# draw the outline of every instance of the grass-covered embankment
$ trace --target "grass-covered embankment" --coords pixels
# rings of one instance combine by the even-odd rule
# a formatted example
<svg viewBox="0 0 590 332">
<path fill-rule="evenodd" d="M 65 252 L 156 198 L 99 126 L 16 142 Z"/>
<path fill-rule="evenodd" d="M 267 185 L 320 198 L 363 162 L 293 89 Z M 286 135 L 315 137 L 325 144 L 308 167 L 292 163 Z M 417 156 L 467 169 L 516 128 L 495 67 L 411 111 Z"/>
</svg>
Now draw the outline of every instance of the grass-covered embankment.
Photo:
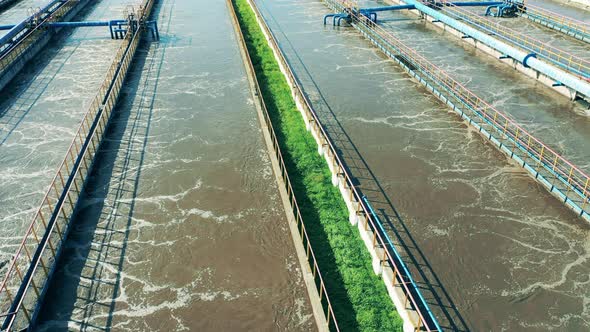
<svg viewBox="0 0 590 332">
<path fill-rule="evenodd" d="M 342 330 L 381 331 L 392 331 L 401 330 L 402 322 L 393 305 L 382 280 L 373 273 L 370 256 L 356 228 L 350 226 L 348 219 L 348 211 L 338 189 L 331 185 L 331 174 L 325 161 L 317 152 L 317 145 L 310 133 L 306 131 L 305 124 L 292 98 L 288 83 L 282 74 L 270 48 L 256 21 L 254 13 L 246 0 L 232 0 L 245 38 L 265 102 L 275 129 L 299 206 L 334 308 L 335 315 Z"/>
</svg>

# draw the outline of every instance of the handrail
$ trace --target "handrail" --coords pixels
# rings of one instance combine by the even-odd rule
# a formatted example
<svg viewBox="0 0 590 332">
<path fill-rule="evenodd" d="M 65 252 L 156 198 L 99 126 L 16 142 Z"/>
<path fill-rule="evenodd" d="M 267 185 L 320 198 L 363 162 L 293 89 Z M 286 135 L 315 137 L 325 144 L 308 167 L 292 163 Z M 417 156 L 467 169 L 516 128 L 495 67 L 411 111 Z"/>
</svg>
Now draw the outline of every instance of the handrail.
<svg viewBox="0 0 590 332">
<path fill-rule="evenodd" d="M 576 56 L 573 54 L 550 45 L 534 38 L 502 25 L 497 21 L 493 21 L 487 18 L 479 16 L 469 11 L 454 5 L 451 1 L 443 0 L 441 2 L 446 13 L 454 17 L 493 33 L 497 36 L 507 41 L 515 43 L 520 47 L 541 57 L 551 61 L 568 70 L 586 80 L 590 79 L 590 61 Z"/>
<path fill-rule="evenodd" d="M 367 224 L 372 230 L 375 235 L 375 239 L 383 249 L 385 257 L 382 259 L 390 264 L 391 268 L 396 272 L 396 279 L 400 276 L 400 268 L 393 258 L 383 237 L 375 220 L 372 216 L 362 198 L 362 195 L 355 186 L 352 177 L 338 153 L 337 150 L 333 144 L 307 96 L 303 91 L 300 83 L 297 77 L 294 73 L 289 63 L 284 57 L 283 52 L 277 52 L 277 55 L 281 58 L 281 62 L 286 64 L 285 68 L 288 75 L 295 84 L 295 88 L 306 106 L 318 127 L 321 135 L 326 142 L 327 147 L 334 158 L 339 168 L 339 173 L 344 179 L 346 184 L 350 189 L 354 197 L 366 218 Z M 414 296 L 407 283 L 403 280 L 398 279 L 404 293 L 409 302 L 416 311 L 419 317 L 419 326 L 423 326 L 428 331 L 441 331 L 434 316 L 429 317 L 430 321 L 426 319 L 420 308 L 421 308 Z M 265 30 L 268 34 L 272 44 L 279 50 L 281 49 L 272 31 L 265 25 Z M 257 8 L 255 8 L 256 16 L 262 17 Z M 425 302 L 422 306 L 428 306 Z"/>
<path fill-rule="evenodd" d="M 494 108 L 458 82 L 453 79 L 441 69 L 435 66 L 414 50 L 407 46 L 392 34 L 357 13 L 349 13 L 355 25 L 373 32 L 385 41 L 393 45 L 401 56 L 409 59 L 413 65 L 447 90 L 452 91 L 455 96 L 473 110 L 488 123 L 492 125 L 507 138 L 513 140 L 520 149 L 526 150 L 529 157 L 537 162 L 537 169 L 541 166 L 549 171 L 554 173 L 559 180 L 568 186 L 565 201 L 571 199 L 568 195 L 570 190 L 581 197 L 581 215 L 588 213 L 585 209 L 588 202 L 589 186 L 589 177 L 584 172 L 536 138 L 530 134 L 510 118 Z M 336 0 L 327 0 L 338 10 L 345 10 L 341 3 Z M 346 171 L 343 173 L 348 177 Z"/>
<path fill-rule="evenodd" d="M 123 79 L 132 59 L 139 41 L 139 31 L 128 30 L 98 92 L 83 118 L 62 162 L 35 214 L 0 284 L 0 306 L 5 307 L 8 303 L 12 309 L 0 315 L 6 317 L 2 330 L 10 330 L 21 312 L 25 315 L 26 321 L 25 326 L 32 322 L 31 307 L 35 308 L 46 287 L 37 284 L 45 284 L 52 272 L 52 267 L 63 243 L 69 222 L 102 136 L 122 85 Z M 154 0 L 147 0 L 146 4 L 139 10 L 140 18 L 149 13 Z M 35 294 L 28 292 L 32 285 Z M 42 274 L 37 274 L 40 265 Z M 22 305 L 26 303 L 29 307 Z"/>
<path fill-rule="evenodd" d="M 407 46 L 388 31 L 377 25 L 369 27 L 359 16 L 355 16 L 357 20 L 367 28 L 372 29 L 388 42 L 392 44 L 405 55 L 411 58 L 414 64 L 444 86 L 453 92 L 473 109 L 478 111 L 482 117 L 519 143 L 523 145 L 531 155 L 555 172 L 567 179 L 568 185 L 575 185 L 583 196 L 584 204 L 588 202 L 588 194 L 590 177 L 579 168 L 549 147 L 524 129 L 513 120 L 493 107 L 463 85 L 455 80 L 440 68 L 431 63 L 419 53 Z"/>
<path fill-rule="evenodd" d="M 530 14 L 540 17 L 548 21 L 551 21 L 562 26 L 566 28 L 575 30 L 577 33 L 588 34 L 590 33 L 590 23 L 578 20 L 549 10 L 535 5 L 521 3 L 517 3 L 518 8 L 521 13 L 529 15 Z"/>
<path fill-rule="evenodd" d="M 308 262 L 312 262 L 314 280 L 316 283 L 316 275 L 319 280 L 319 290 L 320 301 L 325 299 L 328 311 L 325 314 L 327 318 L 328 330 L 330 327 L 330 322 L 333 322 L 333 327 L 338 331 L 340 331 L 336 317 L 333 311 L 333 307 L 330 301 L 321 272 L 306 229 L 292 186 L 276 134 L 265 102 L 259 84 L 258 78 L 251 60 L 250 54 L 246 45 L 242 31 L 238 24 L 239 40 L 246 55 L 248 61 L 246 63 L 249 69 L 254 75 L 254 88 L 262 107 L 264 116 L 264 120 L 273 143 L 273 150 L 279 162 L 280 174 L 287 190 L 291 207 L 295 217 L 295 221 L 300 231 L 301 240 L 304 244 Z M 237 23 L 238 20 L 231 0 L 227 0 L 232 17 Z"/>
</svg>

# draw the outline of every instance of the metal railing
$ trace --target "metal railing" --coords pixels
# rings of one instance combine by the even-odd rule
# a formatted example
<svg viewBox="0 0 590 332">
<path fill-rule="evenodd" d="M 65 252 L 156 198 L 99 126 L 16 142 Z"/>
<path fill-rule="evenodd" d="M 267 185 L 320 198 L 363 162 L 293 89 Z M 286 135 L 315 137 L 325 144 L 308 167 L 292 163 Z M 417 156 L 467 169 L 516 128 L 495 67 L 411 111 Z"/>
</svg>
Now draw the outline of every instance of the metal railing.
<svg viewBox="0 0 590 332">
<path fill-rule="evenodd" d="M 550 61 L 586 80 L 590 79 L 590 61 L 576 56 L 576 55 L 555 47 L 529 36 L 504 26 L 499 22 L 476 14 L 460 7 L 453 5 L 451 1 L 444 0 L 440 2 L 445 5 L 443 7 L 445 13 L 454 18 L 475 26 L 495 35 L 504 40 L 512 43 L 527 51 L 535 54 L 542 58 Z"/>
<path fill-rule="evenodd" d="M 69 0 L 59 4 L 58 8 L 51 14 L 41 20 L 38 24 L 31 28 L 27 27 L 23 28 L 23 31 L 14 37 L 19 41 L 16 44 L 0 45 L 1 54 L 0 59 L 0 73 L 2 73 L 16 60 L 27 51 L 32 44 L 38 39 L 34 37 L 47 33 L 47 30 L 42 27 L 43 23 L 51 21 L 57 21 L 69 12 L 69 10 L 79 3 L 79 0 Z"/>
<path fill-rule="evenodd" d="M 522 128 L 514 121 L 494 108 L 458 82 L 453 79 L 441 69 L 435 66 L 414 50 L 407 46 L 390 33 L 367 18 L 356 13 L 351 13 L 352 24 L 356 27 L 422 83 L 426 85 L 438 97 L 446 103 L 451 97 L 458 102 L 453 106 L 463 117 L 468 118 L 465 113 L 470 112 L 474 117 L 468 121 L 482 131 L 483 127 L 490 128 L 497 136 L 489 135 L 488 139 L 495 139 L 500 150 L 514 158 L 516 154 L 520 152 L 520 159 L 529 172 L 551 192 L 558 191 L 562 194 L 564 203 L 571 207 L 586 219 L 590 221 L 588 208 L 590 178 L 584 172 Z M 334 10 L 341 11 L 346 8 L 337 0 L 323 0 Z M 440 87 L 442 91 L 438 90 L 427 81 Z M 543 183 L 540 178 L 544 178 L 547 183 Z"/>
<path fill-rule="evenodd" d="M 307 260 L 310 265 L 317 291 L 324 310 L 324 314 L 328 324 L 327 328 L 336 331 L 340 331 L 336 317 L 333 311 L 333 307 L 330 301 L 320 269 L 308 235 L 305 226 L 292 186 L 276 134 L 261 91 L 258 80 L 255 74 L 256 72 L 251 61 L 250 55 L 243 36 L 233 5 L 233 0 L 227 0 L 231 15 L 238 27 L 238 39 L 242 48 L 246 54 L 248 60 L 246 64 L 253 75 L 255 91 L 262 107 L 264 118 L 264 122 L 267 128 L 273 144 L 273 151 L 278 161 L 280 171 L 280 175 L 285 186 L 291 207 L 299 233 L 300 239 L 302 241 L 306 254 Z M 258 11 L 252 5 L 253 10 L 257 16 Z"/>
<path fill-rule="evenodd" d="M 480 124 L 492 128 L 499 136 L 494 138 L 500 142 L 500 147 L 510 144 L 512 149 L 511 157 L 519 151 L 523 153 L 519 157 L 537 172 L 536 177 L 542 172 L 545 177 L 552 181 L 550 191 L 561 190 L 565 197 L 564 203 L 575 203 L 581 216 L 588 217 L 589 213 L 586 209 L 588 205 L 590 184 L 590 177 L 577 167 L 524 129 L 513 120 L 496 109 L 430 62 L 420 54 L 406 45 L 392 34 L 380 26 L 376 25 L 363 16 L 353 14 L 353 21 L 359 29 L 380 39 L 392 48 L 398 55 L 396 59 L 411 71 L 423 73 L 425 78 L 442 88 L 443 92 L 458 100 L 460 104 L 455 106 L 461 108 L 463 112 L 469 112 L 477 117 L 472 118 Z"/>
<path fill-rule="evenodd" d="M 528 18 L 549 27 L 566 33 L 567 34 L 584 41 L 590 42 L 590 24 L 587 22 L 577 20 L 567 16 L 561 15 L 552 11 L 533 5 L 521 3 L 516 3 L 519 15 L 524 15 Z"/>
<path fill-rule="evenodd" d="M 83 119 L 62 162 L 30 224 L 14 256 L 6 270 L 0 288 L 0 317 L 4 318 L 2 330 L 20 330 L 30 325 L 39 300 L 46 290 L 46 283 L 52 272 L 66 235 L 70 220 L 105 130 L 112 111 L 115 105 L 127 71 L 135 53 L 140 37 L 141 30 L 133 32 L 129 30 L 125 36 L 98 92 Z M 138 17 L 143 18 L 151 11 L 152 0 L 148 1 L 138 12 Z"/>
<path fill-rule="evenodd" d="M 358 203 L 359 209 L 357 213 L 362 219 L 361 223 L 364 228 L 370 230 L 373 235 L 372 241 L 374 248 L 378 248 L 383 249 L 383 256 L 379 258 L 381 266 L 388 266 L 392 269 L 394 273 L 392 286 L 400 288 L 404 295 L 404 304 L 417 311 L 417 321 L 413 322 L 417 330 L 436 331 L 441 331 L 437 321 L 433 314 L 428 308 L 428 304 L 417 296 L 420 290 L 411 288 L 411 284 L 404 279 L 404 274 L 403 267 L 398 264 L 394 258 L 394 254 L 389 250 L 390 246 L 381 231 L 381 227 L 376 220 L 363 200 L 363 196 L 355 186 L 353 179 L 340 156 L 338 155 L 337 150 L 326 131 L 303 90 L 300 83 L 288 62 L 284 57 L 283 52 L 279 51 L 277 54 L 286 71 L 289 83 L 294 87 L 296 95 L 303 101 L 304 107 L 309 114 L 309 118 L 315 127 L 317 126 L 321 138 L 325 142 L 325 152 L 338 167 L 337 175 L 342 178 L 345 188 L 350 191 L 351 195 L 350 200 Z M 265 24 L 264 28 L 268 35 L 275 49 L 281 50 L 281 48 L 272 32 Z M 338 9 L 351 8 L 342 5 L 340 2 L 333 2 L 333 9 Z M 256 15 L 260 17 L 262 22 L 264 21 L 257 8 L 254 8 Z"/>
<path fill-rule="evenodd" d="M 587 209 L 589 197 L 589 177 L 585 173 L 526 131 L 511 119 L 498 111 L 447 75 L 444 71 L 430 63 L 422 56 L 412 49 L 408 47 L 390 33 L 367 18 L 353 13 L 353 25 L 369 38 L 379 47 L 434 93 L 438 98 L 447 103 L 450 95 L 458 101 L 454 108 L 462 117 L 469 119 L 469 123 L 483 132 L 484 126 L 499 134 L 499 138 L 493 137 L 490 133 L 487 138 L 496 140 L 498 148 L 512 158 L 516 159 L 514 154 L 524 152 L 520 159 L 530 173 L 551 192 L 557 190 L 563 195 L 563 202 L 571 207 L 587 220 L 590 220 L 589 213 Z M 342 12 L 345 8 L 338 0 L 323 0 L 335 11 Z M 442 88 L 442 93 L 426 81 L 427 79 Z M 466 116 L 467 111 L 474 116 L 474 121 Z M 543 176 L 547 183 L 543 183 Z"/>
</svg>

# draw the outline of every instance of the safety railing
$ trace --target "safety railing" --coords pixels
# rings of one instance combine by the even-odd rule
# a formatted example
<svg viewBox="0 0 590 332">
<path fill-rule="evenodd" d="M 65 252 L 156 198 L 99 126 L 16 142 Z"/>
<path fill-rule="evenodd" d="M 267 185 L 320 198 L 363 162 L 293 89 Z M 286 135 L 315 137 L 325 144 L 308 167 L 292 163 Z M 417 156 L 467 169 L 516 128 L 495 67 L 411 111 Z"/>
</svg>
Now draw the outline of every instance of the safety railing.
<svg viewBox="0 0 590 332">
<path fill-rule="evenodd" d="M 564 202 L 573 201 L 580 209 L 580 215 L 588 215 L 587 209 L 589 197 L 589 177 L 580 169 L 528 132 L 507 116 L 497 110 L 451 77 L 442 70 L 434 65 L 414 50 L 407 46 L 388 31 L 372 22 L 365 17 L 353 14 L 353 21 L 360 30 L 373 35 L 392 47 L 395 53 L 399 54 L 403 63 L 412 66 L 411 70 L 420 72 L 433 82 L 447 91 L 462 103 L 466 111 L 471 111 L 487 125 L 492 127 L 496 133 L 500 134 L 500 140 L 512 143 L 512 153 L 517 153 L 516 148 L 525 153 L 521 157 L 528 159 L 529 167 L 535 167 L 537 172 L 544 171 L 546 176 L 553 180 L 552 186 L 563 186 L 562 192 L 565 196 Z"/>
<path fill-rule="evenodd" d="M 557 29 L 570 32 L 575 37 L 589 41 L 587 38 L 590 38 L 590 24 L 587 22 L 580 21 L 567 16 L 561 15 L 552 11 L 537 6 L 521 3 L 517 4 L 518 11 L 521 15 L 525 15 L 534 21 L 536 20 L 547 26 L 552 26 Z"/>
<path fill-rule="evenodd" d="M 14 36 L 19 41 L 13 45 L 8 45 L 6 49 L 3 49 L 4 45 L 0 45 L 2 56 L 0 56 L 0 74 L 4 72 L 13 62 L 23 55 L 36 40 L 35 36 L 37 36 L 47 32 L 42 26 L 43 23 L 50 21 L 57 21 L 67 13 L 72 8 L 79 3 L 79 0 L 68 0 L 60 5 L 52 14 L 46 17 L 33 27 L 25 27 L 21 35 Z"/>
<path fill-rule="evenodd" d="M 62 162 L 30 224 L 14 256 L 6 270 L 0 288 L 0 316 L 4 321 L 1 330 L 21 330 L 31 324 L 37 304 L 45 289 L 46 283 L 52 272 L 56 258 L 59 254 L 77 201 L 82 190 L 98 147 L 102 139 L 108 120 L 115 105 L 127 71 L 129 67 L 140 39 L 139 32 L 129 30 L 117 52 L 113 62 L 107 71 L 105 78 L 82 121 Z M 138 11 L 143 19 L 148 13 L 154 0 L 147 0 L 147 4 Z"/>
<path fill-rule="evenodd" d="M 559 49 L 541 41 L 510 28 L 504 26 L 499 22 L 476 14 L 460 7 L 453 5 L 451 1 L 443 0 L 445 14 L 446 13 L 453 18 L 462 20 L 467 23 L 478 27 L 520 47 L 529 52 L 534 53 L 539 57 L 548 60 L 573 73 L 585 79 L 590 79 L 590 61 L 579 57 L 566 51 Z"/>
<path fill-rule="evenodd" d="M 358 216 L 362 219 L 361 223 L 364 228 L 370 230 L 373 235 L 373 246 L 377 249 L 382 249 L 383 256 L 379 258 L 381 266 L 389 266 L 393 271 L 394 275 L 392 281 L 394 287 L 399 287 L 404 293 L 404 304 L 417 312 L 417 321 L 413 322 L 416 330 L 429 331 L 442 331 L 437 321 L 425 300 L 419 294 L 421 290 L 412 288 L 411 284 L 404 279 L 405 274 L 402 267 L 395 260 L 388 242 L 381 231 L 381 226 L 373 216 L 363 200 L 363 196 L 356 187 L 352 177 L 338 153 L 336 148 L 327 133 L 312 105 L 302 88 L 288 61 L 284 58 L 283 51 L 278 51 L 277 56 L 284 65 L 289 81 L 294 88 L 298 98 L 303 101 L 304 107 L 308 113 L 310 121 L 318 128 L 321 140 L 325 142 L 325 153 L 337 166 L 337 173 L 343 182 L 344 188 L 351 193 L 350 199 L 359 205 Z M 274 49 L 282 50 L 271 30 L 264 23 L 264 28 L 270 39 Z M 344 6 L 339 1 L 327 0 L 334 8 L 350 8 Z M 256 15 L 264 22 L 264 20 L 253 2 Z"/>
<path fill-rule="evenodd" d="M 251 60 L 249 52 L 247 47 L 234 9 L 232 0 L 227 0 L 231 16 L 238 28 L 238 38 L 242 48 L 246 54 L 248 60 L 246 64 L 254 77 L 254 89 L 262 107 L 264 118 L 264 122 L 268 130 L 273 146 L 273 151 L 278 161 L 280 171 L 280 175 L 285 186 L 291 207 L 299 233 L 300 239 L 305 249 L 307 260 L 310 265 L 319 298 L 325 311 L 324 314 L 326 318 L 327 326 L 328 330 L 340 331 L 326 287 L 317 260 L 307 233 L 303 219 L 288 173 L 276 134 L 261 91 L 256 73 Z"/>
</svg>

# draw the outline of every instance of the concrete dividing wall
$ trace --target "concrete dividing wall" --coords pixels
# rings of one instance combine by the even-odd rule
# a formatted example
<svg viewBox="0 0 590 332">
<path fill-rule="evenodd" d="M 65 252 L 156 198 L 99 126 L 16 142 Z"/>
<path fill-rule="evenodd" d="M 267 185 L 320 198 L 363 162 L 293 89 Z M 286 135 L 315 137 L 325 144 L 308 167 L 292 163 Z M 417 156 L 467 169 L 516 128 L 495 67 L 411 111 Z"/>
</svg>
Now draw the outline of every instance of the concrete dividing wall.
<svg viewBox="0 0 590 332">
<path fill-rule="evenodd" d="M 307 129 L 315 139 L 318 147 L 318 152 L 326 161 L 332 175 L 332 184 L 338 187 L 349 212 L 349 221 L 352 227 L 357 227 L 361 238 L 372 258 L 372 263 L 374 271 L 377 275 L 381 275 L 394 305 L 404 324 L 404 332 L 417 331 L 422 324 L 418 312 L 411 308 L 408 299 L 399 284 L 393 268 L 389 263 L 386 251 L 380 246 L 375 233 L 369 227 L 367 214 L 362 208 L 339 161 L 335 155 L 335 151 L 321 127 L 314 112 L 303 95 L 302 89 L 298 82 L 291 72 L 275 40 L 252 0 L 247 0 L 255 12 L 257 21 L 279 65 L 281 71 L 289 84 L 293 98 L 299 111 L 304 119 Z"/>
<path fill-rule="evenodd" d="M 329 324 L 323 309 L 320 295 L 316 287 L 314 273 L 309 263 L 304 245 L 300 237 L 297 222 L 287 189 L 287 184 L 282 176 L 281 168 L 276 154 L 274 152 L 273 141 L 271 137 L 271 129 L 267 126 L 264 115 L 265 111 L 264 104 L 251 62 L 247 49 L 231 0 L 227 0 L 227 4 L 229 8 L 232 24 L 237 37 L 240 50 L 245 66 L 248 81 L 251 88 L 252 98 L 254 102 L 263 136 L 268 152 L 268 154 L 278 187 L 282 203 L 286 214 L 291 235 L 295 248 L 302 274 L 307 290 L 316 324 L 320 332 L 329 332 Z"/>
</svg>

